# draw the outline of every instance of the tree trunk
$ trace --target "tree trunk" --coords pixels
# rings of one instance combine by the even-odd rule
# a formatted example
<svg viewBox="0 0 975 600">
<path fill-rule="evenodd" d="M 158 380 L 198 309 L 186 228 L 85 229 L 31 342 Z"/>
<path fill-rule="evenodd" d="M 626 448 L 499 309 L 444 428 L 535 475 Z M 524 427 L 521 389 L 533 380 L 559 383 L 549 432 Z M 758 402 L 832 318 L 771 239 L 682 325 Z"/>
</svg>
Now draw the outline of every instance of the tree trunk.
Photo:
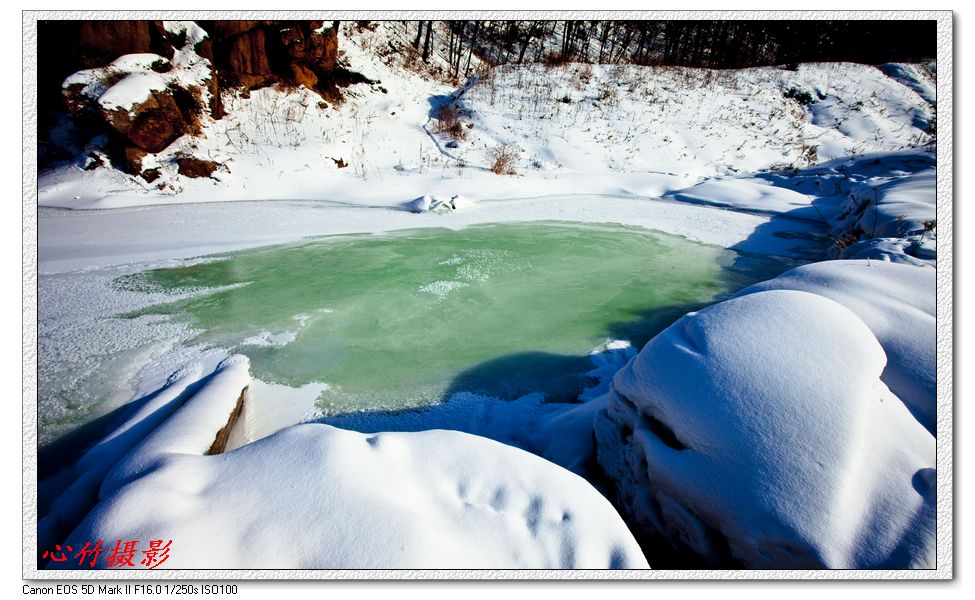
<svg viewBox="0 0 975 600">
<path fill-rule="evenodd" d="M 469 76 L 470 66 L 471 60 L 474 47 L 476 43 L 479 27 L 479 22 L 475 21 L 474 29 L 470 43 L 469 51 L 465 68 L 465 77 Z"/>
<path fill-rule="evenodd" d="M 427 21 L 427 27 L 425 39 L 423 49 L 422 55 L 422 59 L 425 63 L 428 60 L 430 44 L 432 27 L 432 21 Z"/>
<path fill-rule="evenodd" d="M 522 63 L 526 51 L 530 44 L 530 42 L 536 31 L 538 26 L 538 21 L 533 21 L 531 26 L 528 30 L 523 42 L 518 58 L 517 63 L 520 64 Z"/>
<path fill-rule="evenodd" d="M 419 49 L 419 45 L 421 40 L 423 29 L 423 21 L 418 21 L 418 25 L 417 34 L 415 39 L 413 43 L 413 49 Z"/>
</svg>

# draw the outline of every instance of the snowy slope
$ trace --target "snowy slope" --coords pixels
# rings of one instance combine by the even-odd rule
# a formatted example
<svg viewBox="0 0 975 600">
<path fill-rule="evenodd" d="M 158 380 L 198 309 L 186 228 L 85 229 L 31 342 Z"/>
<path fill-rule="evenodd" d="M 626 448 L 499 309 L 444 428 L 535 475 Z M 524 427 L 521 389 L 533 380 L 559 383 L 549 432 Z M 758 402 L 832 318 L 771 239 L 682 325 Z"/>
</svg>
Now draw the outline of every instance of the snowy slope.
<svg viewBox="0 0 975 600">
<path fill-rule="evenodd" d="M 841 156 L 918 146 L 929 141 L 935 109 L 916 90 L 872 67 L 838 63 L 802 65 L 797 72 L 768 67 L 738 71 L 573 64 L 555 68 L 538 65 L 508 66 L 486 69 L 466 84 L 453 86 L 434 80 L 422 68 L 414 72 L 381 51 L 391 42 L 402 43 L 402 32 L 380 23 L 373 33 L 346 23 L 340 41 L 342 62 L 376 83 L 346 87 L 339 106 L 302 87 L 289 92 L 270 87 L 248 94 L 224 91 L 227 116 L 218 121 L 207 120 L 201 137 L 183 136 L 164 151 L 143 160 L 144 168 L 160 168 L 162 176 L 151 183 L 107 168 L 85 171 L 75 164 L 40 175 L 39 203 L 51 206 L 102 208 L 158 203 L 256 199 L 300 199 L 333 200 L 370 205 L 398 205 L 424 195 L 462 195 L 474 200 L 568 193 L 604 193 L 654 197 L 686 187 L 704 178 L 792 166 L 800 167 Z M 192 179 L 177 174 L 175 157 L 188 154 L 223 164 L 212 178 Z M 490 173 L 493 151 L 507 144 L 514 154 L 513 176 Z M 460 125 L 453 133 L 442 131 L 440 111 L 447 105 L 458 115 Z M 796 99 L 795 94 L 809 94 L 807 105 Z"/>
</svg>

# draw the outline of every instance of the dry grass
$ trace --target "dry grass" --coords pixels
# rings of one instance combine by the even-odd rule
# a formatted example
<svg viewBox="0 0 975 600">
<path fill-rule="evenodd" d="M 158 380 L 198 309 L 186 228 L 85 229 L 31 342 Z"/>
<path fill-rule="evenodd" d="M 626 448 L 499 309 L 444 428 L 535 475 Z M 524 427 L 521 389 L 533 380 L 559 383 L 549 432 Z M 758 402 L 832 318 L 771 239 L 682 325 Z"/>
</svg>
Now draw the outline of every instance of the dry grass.
<svg viewBox="0 0 975 600">
<path fill-rule="evenodd" d="M 458 111 L 453 104 L 446 104 L 440 108 L 435 116 L 435 131 L 444 134 L 453 139 L 461 141 L 467 139 L 470 126 L 465 126 L 461 119 Z"/>
<path fill-rule="evenodd" d="M 502 144 L 488 150 L 488 158 L 490 162 L 489 168 L 493 173 L 501 175 L 502 174 L 512 175 L 516 174 L 515 168 L 520 155 L 519 149 L 514 144 Z"/>
</svg>

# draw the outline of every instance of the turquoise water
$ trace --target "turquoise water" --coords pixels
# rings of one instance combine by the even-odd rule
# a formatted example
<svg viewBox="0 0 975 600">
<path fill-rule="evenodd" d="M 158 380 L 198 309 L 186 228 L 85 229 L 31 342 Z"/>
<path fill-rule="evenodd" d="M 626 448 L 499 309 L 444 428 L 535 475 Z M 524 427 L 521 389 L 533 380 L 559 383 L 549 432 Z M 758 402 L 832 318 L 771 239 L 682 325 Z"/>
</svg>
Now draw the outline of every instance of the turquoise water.
<svg viewBox="0 0 975 600">
<path fill-rule="evenodd" d="M 332 237 L 300 244 L 238 252 L 187 266 L 147 271 L 115 280 L 121 289 L 181 292 L 195 288 L 218 288 L 209 293 L 150 307 L 138 314 L 166 314 L 201 331 L 191 343 L 209 343 L 244 353 L 251 358 L 253 374 L 264 381 L 294 387 L 320 381 L 328 386 L 315 403 L 325 415 L 358 410 L 407 408 L 436 402 L 455 391 L 483 392 L 506 398 L 537 391 L 554 400 L 571 400 L 586 384 L 585 372 L 591 368 L 587 355 L 609 339 L 626 339 L 638 346 L 682 314 L 764 275 L 728 269 L 739 257 L 734 252 L 661 233 L 617 225 L 529 223 L 469 227 L 461 230 L 430 229 L 378 235 Z"/>
</svg>

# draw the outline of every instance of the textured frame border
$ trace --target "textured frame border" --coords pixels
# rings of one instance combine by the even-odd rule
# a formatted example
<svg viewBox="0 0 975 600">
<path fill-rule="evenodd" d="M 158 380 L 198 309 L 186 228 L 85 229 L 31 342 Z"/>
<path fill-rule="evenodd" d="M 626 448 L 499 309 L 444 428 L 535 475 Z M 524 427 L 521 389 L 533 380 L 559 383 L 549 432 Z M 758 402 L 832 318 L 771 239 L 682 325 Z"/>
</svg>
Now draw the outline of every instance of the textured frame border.
<svg viewBox="0 0 975 600">
<path fill-rule="evenodd" d="M 937 145 L 937 215 L 941 236 L 937 269 L 937 473 L 938 493 L 937 516 L 937 569 L 920 570 L 670 570 L 664 571 L 546 570 L 193 570 L 151 571 L 41 571 L 36 568 L 37 528 L 37 264 L 37 20 L 104 19 L 297 18 L 323 15 L 318 11 L 22 11 L 23 66 L 22 97 L 23 106 L 22 175 L 23 356 L 22 391 L 23 470 L 22 575 L 25 580 L 303 580 L 326 579 L 351 580 L 676 580 L 868 580 L 889 579 L 920 580 L 953 578 L 953 409 L 954 389 L 953 366 L 953 194 L 954 188 L 953 171 L 953 15 L 951 11 L 463 11 L 327 11 L 328 18 L 346 20 L 488 18 L 495 19 L 727 19 L 810 20 L 819 19 L 876 20 L 935 20 L 937 24 L 937 92 L 940 136 L 949 142 Z"/>
</svg>

